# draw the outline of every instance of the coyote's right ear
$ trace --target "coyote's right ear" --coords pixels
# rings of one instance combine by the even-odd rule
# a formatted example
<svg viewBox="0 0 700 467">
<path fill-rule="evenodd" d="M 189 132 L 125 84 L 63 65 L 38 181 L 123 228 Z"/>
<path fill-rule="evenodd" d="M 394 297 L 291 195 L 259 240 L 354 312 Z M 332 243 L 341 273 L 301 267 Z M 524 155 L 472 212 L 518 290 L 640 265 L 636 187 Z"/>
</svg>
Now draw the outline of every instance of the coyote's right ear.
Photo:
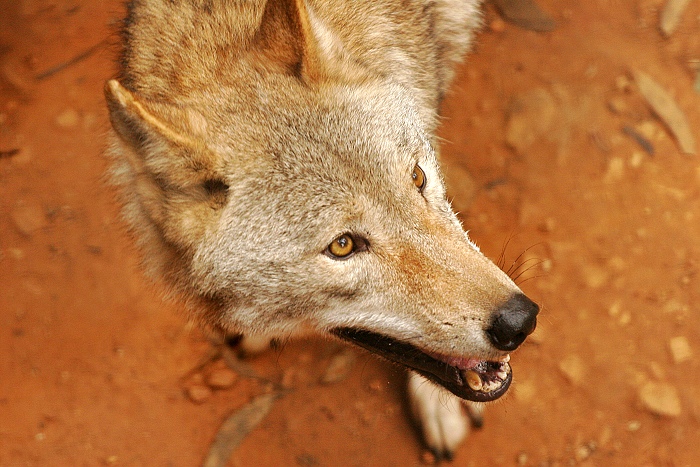
<svg viewBox="0 0 700 467">
<path fill-rule="evenodd" d="M 344 81 L 359 79 L 365 75 L 365 71 L 361 69 L 350 59 L 345 51 L 341 40 L 317 18 L 304 0 L 267 0 L 260 26 L 254 38 L 251 50 L 259 65 L 269 70 L 297 75 L 304 81 L 310 84 L 328 80 L 340 80 Z"/>
<path fill-rule="evenodd" d="M 112 153 L 123 160 L 122 169 L 128 172 L 138 203 L 147 215 L 172 242 L 181 244 L 194 242 L 210 219 L 214 207 L 222 205 L 225 200 L 227 186 L 217 165 L 218 157 L 202 142 L 207 124 L 200 114 L 170 105 L 149 103 L 148 108 L 116 80 L 106 82 L 105 93 L 112 125 L 121 143 Z M 167 121 L 179 122 L 180 129 Z"/>
</svg>

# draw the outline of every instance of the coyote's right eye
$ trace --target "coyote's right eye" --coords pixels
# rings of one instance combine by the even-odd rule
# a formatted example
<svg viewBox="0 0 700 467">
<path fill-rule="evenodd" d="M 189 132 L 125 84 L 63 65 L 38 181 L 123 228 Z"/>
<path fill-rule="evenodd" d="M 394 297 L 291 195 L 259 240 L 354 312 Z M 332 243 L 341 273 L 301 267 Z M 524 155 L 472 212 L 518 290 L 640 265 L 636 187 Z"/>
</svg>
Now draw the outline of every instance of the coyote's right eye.
<svg viewBox="0 0 700 467">
<path fill-rule="evenodd" d="M 420 167 L 420 166 L 416 164 L 411 175 L 414 183 L 417 188 L 421 193 L 425 187 L 426 181 L 426 177 L 424 171 Z"/>
</svg>

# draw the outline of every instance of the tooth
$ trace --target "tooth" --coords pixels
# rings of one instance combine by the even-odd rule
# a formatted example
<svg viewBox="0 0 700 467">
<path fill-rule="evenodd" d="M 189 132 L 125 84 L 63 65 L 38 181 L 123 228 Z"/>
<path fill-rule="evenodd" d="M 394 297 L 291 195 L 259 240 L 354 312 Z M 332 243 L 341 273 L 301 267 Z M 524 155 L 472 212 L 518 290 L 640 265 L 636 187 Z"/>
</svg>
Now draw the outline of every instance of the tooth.
<svg viewBox="0 0 700 467">
<path fill-rule="evenodd" d="M 506 355 L 498 359 L 498 361 L 504 363 L 508 363 L 510 360 L 510 354 L 506 354 Z"/>
<path fill-rule="evenodd" d="M 496 375 L 500 380 L 504 380 L 507 378 L 508 374 L 506 371 L 501 370 L 497 372 Z"/>
<path fill-rule="evenodd" d="M 480 391 L 483 387 L 483 383 L 481 378 L 478 373 L 474 371 L 468 370 L 465 375 L 466 377 L 467 383 L 472 390 L 476 391 Z"/>
<path fill-rule="evenodd" d="M 502 384 L 501 382 L 497 381 L 493 380 L 495 381 L 489 381 L 485 386 L 484 384 L 483 392 L 492 392 L 499 388 Z"/>
</svg>

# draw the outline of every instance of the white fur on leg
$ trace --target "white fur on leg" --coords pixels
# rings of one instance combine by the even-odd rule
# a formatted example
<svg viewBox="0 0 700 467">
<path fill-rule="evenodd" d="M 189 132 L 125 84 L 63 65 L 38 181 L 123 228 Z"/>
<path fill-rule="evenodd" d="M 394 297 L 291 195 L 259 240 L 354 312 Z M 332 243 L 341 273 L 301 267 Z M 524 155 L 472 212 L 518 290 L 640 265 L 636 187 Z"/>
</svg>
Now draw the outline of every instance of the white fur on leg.
<svg viewBox="0 0 700 467">
<path fill-rule="evenodd" d="M 462 406 L 462 400 L 445 389 L 414 373 L 410 373 L 408 380 L 408 392 L 412 413 L 416 420 L 420 424 L 426 444 L 437 455 L 449 458 L 466 437 L 469 430 L 469 419 Z"/>
</svg>

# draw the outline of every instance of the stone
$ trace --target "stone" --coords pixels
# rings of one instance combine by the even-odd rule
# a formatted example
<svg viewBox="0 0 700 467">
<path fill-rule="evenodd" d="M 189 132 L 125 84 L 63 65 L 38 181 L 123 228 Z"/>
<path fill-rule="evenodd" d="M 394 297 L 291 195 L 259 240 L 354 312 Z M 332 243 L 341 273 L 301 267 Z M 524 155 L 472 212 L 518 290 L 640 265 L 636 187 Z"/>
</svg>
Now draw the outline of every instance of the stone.
<svg viewBox="0 0 700 467">
<path fill-rule="evenodd" d="M 436 457 L 434 453 L 428 450 L 424 450 L 421 455 L 421 464 L 424 465 L 436 465 L 437 461 Z"/>
<path fill-rule="evenodd" d="M 582 276 L 584 281 L 589 288 L 595 289 L 599 288 L 605 284 L 609 278 L 609 274 L 606 269 L 598 266 L 592 265 L 584 265 L 581 269 Z"/>
<path fill-rule="evenodd" d="M 589 458 L 594 451 L 590 445 L 580 445 L 575 448 L 574 455 L 576 461 L 580 463 Z"/>
<path fill-rule="evenodd" d="M 534 381 L 530 380 L 519 380 L 518 383 L 513 385 L 513 387 L 515 398 L 518 402 L 524 405 L 529 405 L 529 403 L 533 401 L 537 394 L 538 390 Z"/>
<path fill-rule="evenodd" d="M 4 61 L 0 66 L 0 78 L 4 78 L 4 81 L 10 85 L 11 89 L 23 96 L 29 96 L 32 92 L 34 88 L 34 82 L 26 67 L 21 66 L 19 63 L 8 61 Z"/>
<path fill-rule="evenodd" d="M 681 402 L 676 388 L 669 383 L 663 382 L 648 381 L 639 389 L 639 398 L 643 407 L 652 413 L 662 416 L 673 417 L 679 416 L 681 412 Z"/>
<path fill-rule="evenodd" d="M 339 382 L 343 380 L 347 377 L 353 366 L 355 361 L 355 355 L 349 350 L 342 350 L 332 357 L 330 362 L 324 374 L 321 379 L 321 382 L 325 384 L 331 384 Z"/>
<path fill-rule="evenodd" d="M 641 422 L 637 420 L 631 420 L 627 423 L 626 427 L 629 432 L 635 432 L 641 429 Z"/>
<path fill-rule="evenodd" d="M 495 18 L 489 25 L 490 30 L 496 33 L 502 33 L 505 29 L 506 25 L 504 21 L 500 18 Z"/>
<path fill-rule="evenodd" d="M 189 399 L 193 402 L 197 404 L 203 403 L 209 399 L 212 394 L 212 390 L 207 386 L 199 384 L 193 384 L 186 389 L 186 393 Z"/>
<path fill-rule="evenodd" d="M 548 132 L 554 123 L 556 114 L 556 104 L 555 99 L 549 91 L 543 88 L 537 88 L 515 98 L 509 109 L 505 134 L 506 143 L 520 154 L 524 153 L 529 147 Z"/>
<path fill-rule="evenodd" d="M 31 236 L 32 234 L 46 225 L 46 219 L 44 211 L 41 206 L 35 203 L 27 203 L 21 202 L 16 204 L 11 214 L 11 217 L 15 226 L 20 233 L 25 236 Z"/>
<path fill-rule="evenodd" d="M 575 385 L 579 385 L 585 380 L 586 368 L 584 362 L 576 355 L 569 355 L 562 359 L 559 364 L 559 369 L 566 378 L 568 380 Z"/>
<path fill-rule="evenodd" d="M 631 156 L 629 160 L 629 163 L 630 167 L 635 168 L 639 168 L 645 160 L 646 159 L 646 155 L 641 151 L 634 151 Z"/>
<path fill-rule="evenodd" d="M 238 375 L 230 369 L 226 368 L 218 368 L 211 371 L 207 377 L 206 382 L 209 387 L 215 389 L 226 389 L 232 387 L 238 379 Z"/>
<path fill-rule="evenodd" d="M 674 363 L 678 364 L 683 363 L 691 359 L 693 354 L 692 350 L 688 341 L 686 337 L 682 336 L 677 336 L 669 340 L 669 346 Z"/>
<path fill-rule="evenodd" d="M 603 178 L 604 183 L 609 184 L 613 184 L 621 180 L 624 176 L 624 172 L 625 162 L 622 158 L 618 157 L 614 157 L 609 160 L 607 169 L 605 174 Z"/>
<path fill-rule="evenodd" d="M 622 115 L 630 113 L 630 108 L 627 102 L 622 96 L 617 96 L 610 99 L 607 104 L 609 110 L 613 113 L 618 115 Z"/>
<path fill-rule="evenodd" d="M 68 108 L 63 111 L 55 118 L 55 122 L 58 127 L 65 129 L 70 129 L 75 128 L 78 124 L 80 118 L 78 112 L 72 108 Z"/>
</svg>

